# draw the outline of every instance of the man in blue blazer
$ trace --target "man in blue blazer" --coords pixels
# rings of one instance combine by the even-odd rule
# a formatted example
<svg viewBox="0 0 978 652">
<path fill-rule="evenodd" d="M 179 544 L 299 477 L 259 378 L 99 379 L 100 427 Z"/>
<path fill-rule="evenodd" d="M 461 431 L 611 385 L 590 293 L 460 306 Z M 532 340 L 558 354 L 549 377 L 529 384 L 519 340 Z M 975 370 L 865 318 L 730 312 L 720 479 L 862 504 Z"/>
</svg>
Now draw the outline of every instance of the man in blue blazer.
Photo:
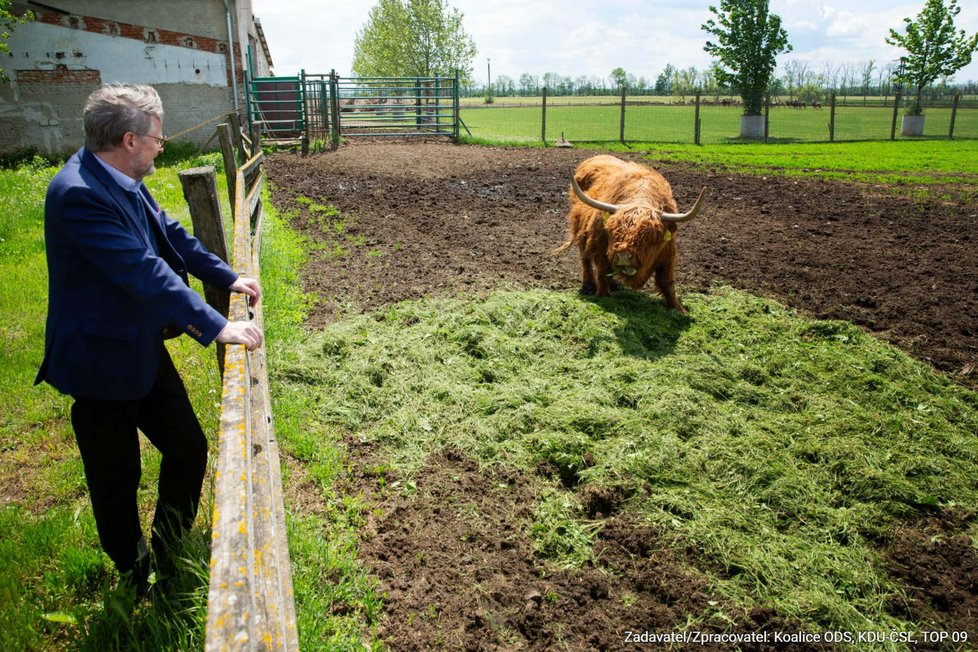
<svg viewBox="0 0 978 652">
<path fill-rule="evenodd" d="M 188 286 L 188 273 L 211 285 L 247 294 L 254 305 L 262 296 L 256 279 L 241 278 L 161 209 L 141 180 L 155 171 L 154 160 L 164 147 L 162 102 L 153 87 L 111 85 L 92 92 L 84 109 L 85 143 L 49 184 L 45 206 L 45 237 L 49 279 L 49 298 L 44 359 L 36 378 L 73 397 L 71 420 L 84 466 L 100 542 L 121 573 L 122 583 L 140 595 L 146 590 L 150 567 L 150 555 L 138 520 L 137 491 L 141 473 L 138 427 L 162 454 L 158 498 L 151 538 L 158 574 L 172 573 L 172 559 L 183 534 L 195 520 L 206 465 L 207 441 L 163 342 L 168 333 L 186 333 L 206 347 L 213 341 L 244 345 L 251 351 L 263 345 L 263 333 L 251 322 L 229 322 Z"/>
</svg>

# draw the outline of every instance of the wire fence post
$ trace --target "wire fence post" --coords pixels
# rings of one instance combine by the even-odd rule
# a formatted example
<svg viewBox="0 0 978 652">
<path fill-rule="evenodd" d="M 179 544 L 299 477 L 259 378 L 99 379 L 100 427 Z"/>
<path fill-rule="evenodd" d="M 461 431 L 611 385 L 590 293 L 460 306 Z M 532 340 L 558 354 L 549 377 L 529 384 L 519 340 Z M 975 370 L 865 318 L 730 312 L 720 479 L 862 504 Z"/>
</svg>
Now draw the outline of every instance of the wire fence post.
<svg viewBox="0 0 978 652">
<path fill-rule="evenodd" d="M 901 90 L 898 86 L 895 90 L 890 135 L 890 140 L 895 141 L 896 126 L 901 96 Z"/>
<path fill-rule="evenodd" d="M 619 141 L 623 146 L 625 142 L 625 121 L 626 99 L 627 86 L 623 83 L 621 90 L 620 117 Z"/>
<path fill-rule="evenodd" d="M 544 86 L 542 92 L 542 118 L 541 137 L 541 141 L 546 145 L 546 122 L 547 100 L 547 96 L 548 90 L 546 86 Z"/>
<path fill-rule="evenodd" d="M 460 114 L 459 91 L 459 70 L 456 68 L 454 78 L 454 84 L 452 102 L 453 100 L 453 141 L 458 143 L 460 138 Z"/>
<path fill-rule="evenodd" d="M 334 68 L 330 73 L 329 89 L 330 99 L 330 108 L 331 114 L 330 129 L 331 149 L 336 150 L 339 145 L 341 125 L 340 120 L 340 100 L 338 90 L 338 76 Z"/>
<path fill-rule="evenodd" d="M 829 133 L 830 142 L 835 142 L 835 128 L 836 106 L 836 94 L 832 93 L 830 97 L 830 110 Z"/>
<path fill-rule="evenodd" d="M 770 99 L 770 95 L 766 95 L 764 103 L 764 143 L 769 143 L 770 112 L 771 103 Z"/>
<path fill-rule="evenodd" d="M 299 99 L 300 113 L 303 117 L 303 134 L 301 142 L 303 155 L 308 154 L 310 139 L 310 122 L 308 108 L 308 102 L 305 69 L 300 70 L 300 82 Z"/>
<path fill-rule="evenodd" d="M 701 95 L 701 91 L 697 89 L 695 97 L 694 133 L 694 142 L 697 146 L 701 144 L 701 121 L 700 117 Z"/>
<path fill-rule="evenodd" d="M 950 120 L 948 136 L 949 140 L 953 140 L 953 136 L 960 95 L 960 93 L 955 93 L 952 103 L 952 108 Z"/>
</svg>

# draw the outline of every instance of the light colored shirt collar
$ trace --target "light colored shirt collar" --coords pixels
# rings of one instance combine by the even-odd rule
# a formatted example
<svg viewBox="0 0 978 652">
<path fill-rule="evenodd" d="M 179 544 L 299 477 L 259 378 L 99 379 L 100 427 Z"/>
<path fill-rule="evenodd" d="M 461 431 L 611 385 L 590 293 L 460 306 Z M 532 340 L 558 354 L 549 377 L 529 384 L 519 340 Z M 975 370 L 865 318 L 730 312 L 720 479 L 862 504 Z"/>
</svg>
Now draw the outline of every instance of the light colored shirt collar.
<svg viewBox="0 0 978 652">
<path fill-rule="evenodd" d="M 93 152 L 96 159 L 104 168 L 123 190 L 134 193 L 139 191 L 142 182 L 134 179 L 105 162 Z"/>
</svg>

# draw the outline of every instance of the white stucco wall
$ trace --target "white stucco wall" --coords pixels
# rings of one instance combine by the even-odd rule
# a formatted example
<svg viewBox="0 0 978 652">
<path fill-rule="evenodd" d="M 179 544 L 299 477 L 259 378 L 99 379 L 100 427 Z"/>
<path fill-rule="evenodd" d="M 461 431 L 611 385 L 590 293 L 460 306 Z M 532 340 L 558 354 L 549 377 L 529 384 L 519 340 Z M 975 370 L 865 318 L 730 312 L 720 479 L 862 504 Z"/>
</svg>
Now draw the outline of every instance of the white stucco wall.
<svg viewBox="0 0 978 652">
<path fill-rule="evenodd" d="M 70 69 L 100 70 L 103 82 L 167 84 L 171 83 L 194 84 L 227 87 L 228 74 L 225 55 L 169 45 L 141 43 L 132 39 L 98 34 L 46 24 L 31 24 L 15 31 L 8 42 L 11 56 L 6 61 L 8 71 L 33 69 L 50 70 L 61 64 Z"/>
<path fill-rule="evenodd" d="M 4 66 L 12 82 L 0 85 L 0 153 L 34 146 L 46 155 L 63 155 L 75 151 L 83 142 L 82 110 L 86 97 L 100 83 L 150 84 L 157 88 L 164 102 L 166 133 L 174 134 L 234 108 L 225 54 L 157 43 L 36 22 L 20 26 L 9 39 L 10 55 L 5 57 Z M 57 77 L 62 70 L 69 79 L 64 82 L 37 81 L 35 73 L 27 83 L 24 71 L 42 71 Z M 201 145 L 213 135 L 213 125 L 188 134 L 180 139 Z"/>
</svg>

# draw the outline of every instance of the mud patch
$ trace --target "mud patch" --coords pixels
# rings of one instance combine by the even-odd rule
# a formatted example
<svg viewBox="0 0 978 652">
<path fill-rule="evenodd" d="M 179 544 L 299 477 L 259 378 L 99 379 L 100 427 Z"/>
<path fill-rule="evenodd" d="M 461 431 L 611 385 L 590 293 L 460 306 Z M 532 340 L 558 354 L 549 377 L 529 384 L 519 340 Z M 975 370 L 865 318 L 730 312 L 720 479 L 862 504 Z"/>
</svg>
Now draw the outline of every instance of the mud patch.
<svg viewBox="0 0 978 652">
<path fill-rule="evenodd" d="M 351 451 L 351 459 L 359 460 L 342 491 L 362 494 L 372 511 L 360 533 L 360 558 L 379 582 L 386 601 L 378 633 L 391 650 L 447 649 L 460 650 L 611 650 L 634 648 L 627 637 L 645 632 L 665 634 L 682 631 L 691 617 L 698 620 L 695 631 L 713 633 L 727 632 L 799 631 L 799 626 L 765 609 L 742 614 L 712 593 L 706 580 L 697 573 L 664 534 L 647 527 L 627 511 L 603 520 L 595 537 L 593 560 L 580 568 L 561 568 L 535 554 L 529 532 L 541 484 L 515 470 L 480 470 L 478 463 L 450 448 L 435 453 L 409 484 L 386 472 L 380 484 L 368 449 Z M 688 649 L 729 650 L 730 645 L 690 645 Z M 743 650 L 778 649 L 760 644 Z"/>
<path fill-rule="evenodd" d="M 893 605 L 893 612 L 907 620 L 920 622 L 924 630 L 952 633 L 967 633 L 967 644 L 921 645 L 920 649 L 974 649 L 978 641 L 978 555 L 969 536 L 961 533 L 974 516 L 958 514 L 941 519 L 931 517 L 914 527 L 899 530 L 885 551 L 886 566 L 889 573 L 904 586 L 909 601 Z"/>
</svg>

